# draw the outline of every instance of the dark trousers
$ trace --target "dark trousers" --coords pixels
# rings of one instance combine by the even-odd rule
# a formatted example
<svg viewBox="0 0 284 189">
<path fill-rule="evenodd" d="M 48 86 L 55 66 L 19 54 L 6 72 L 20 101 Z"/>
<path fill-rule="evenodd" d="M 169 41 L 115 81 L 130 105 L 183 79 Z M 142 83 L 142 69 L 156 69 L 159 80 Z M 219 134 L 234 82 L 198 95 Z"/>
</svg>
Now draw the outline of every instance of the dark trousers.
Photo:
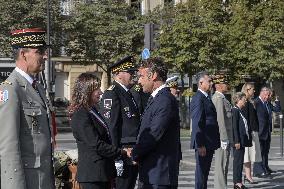
<svg viewBox="0 0 284 189">
<path fill-rule="evenodd" d="M 267 173 L 269 168 L 268 163 L 268 156 L 270 148 L 271 137 L 270 139 L 270 137 L 266 140 L 261 140 L 263 139 L 258 140 L 260 141 L 261 154 L 262 158 L 262 167 L 263 167 L 265 172 Z"/>
<path fill-rule="evenodd" d="M 266 172 L 262 164 L 262 162 L 254 162 L 253 167 L 253 175 L 255 176 L 263 174 L 261 173 L 266 173 Z"/>
<path fill-rule="evenodd" d="M 238 183 L 242 183 L 242 174 L 244 158 L 245 149 L 246 148 L 242 147 L 238 150 L 237 151 L 235 147 L 233 149 L 233 158 L 234 156 L 233 163 L 233 182 L 234 184 Z"/>
<path fill-rule="evenodd" d="M 111 185 L 110 182 L 83 182 L 81 183 L 80 184 L 81 188 L 84 189 L 111 189 Z"/>
<path fill-rule="evenodd" d="M 198 152 L 196 149 L 195 152 L 196 163 L 195 178 L 195 189 L 207 189 L 207 185 L 208 177 L 210 169 L 213 156 L 214 152 L 214 150 L 206 150 L 206 156 L 203 157 L 199 156 Z"/>
<path fill-rule="evenodd" d="M 136 182 L 138 174 L 138 166 L 136 165 L 124 165 L 124 169 L 123 174 L 121 177 L 116 177 L 116 182 L 115 180 L 116 185 L 116 189 L 134 189 Z"/>
<path fill-rule="evenodd" d="M 177 186 L 160 185 L 142 184 L 144 183 L 140 182 L 139 183 L 138 189 L 177 189 Z"/>
</svg>

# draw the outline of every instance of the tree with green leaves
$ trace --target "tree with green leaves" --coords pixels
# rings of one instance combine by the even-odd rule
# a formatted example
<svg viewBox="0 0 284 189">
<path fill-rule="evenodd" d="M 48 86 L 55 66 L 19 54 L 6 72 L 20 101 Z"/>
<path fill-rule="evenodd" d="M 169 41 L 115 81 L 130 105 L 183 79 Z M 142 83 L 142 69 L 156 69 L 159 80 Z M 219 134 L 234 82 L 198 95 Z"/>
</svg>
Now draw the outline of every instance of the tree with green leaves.
<svg viewBox="0 0 284 189">
<path fill-rule="evenodd" d="M 157 54 L 165 58 L 165 61 L 172 66 L 173 71 L 192 74 L 203 69 L 208 69 L 212 71 L 222 68 L 225 64 L 225 42 L 226 36 L 223 27 L 227 17 L 227 13 L 223 9 L 221 1 L 210 1 L 204 0 L 198 1 L 190 0 L 184 4 L 179 4 L 175 7 L 172 8 L 173 13 L 170 14 L 174 16 L 168 21 L 163 21 L 161 25 L 160 43 L 160 47 L 157 51 Z"/>
<path fill-rule="evenodd" d="M 129 55 L 137 55 L 142 51 L 143 43 L 143 25 L 139 11 L 125 3 L 125 1 L 117 0 L 98 0 L 87 4 L 83 3 L 76 6 L 73 13 L 65 26 L 65 30 L 67 34 L 66 42 L 69 55 L 75 60 L 87 63 L 91 62 L 95 63 L 106 71 L 108 66 L 124 56 Z"/>
<path fill-rule="evenodd" d="M 284 69 L 284 37 L 283 33 L 284 29 L 284 2 L 280 0 L 274 0 L 270 1 L 265 1 L 260 3 L 253 7 L 254 17 L 254 32 L 252 36 L 251 35 L 252 41 L 251 40 L 252 52 L 249 58 L 250 63 L 247 67 L 247 72 L 251 74 L 256 75 L 266 80 L 273 80 L 278 78 L 283 77 Z"/>
<path fill-rule="evenodd" d="M 0 31 L 0 57 L 11 57 L 10 34 L 11 31 L 17 29 L 40 27 L 46 29 L 47 21 L 47 0 L 12 0 L 8 1 L 4 0 L 0 0 L 0 26 L 1 30 Z M 61 19 L 60 6 L 59 1 L 54 0 L 50 0 L 50 10 L 51 36 L 53 49 L 53 53 L 56 54 L 58 51 L 60 44 L 60 40 L 59 40 L 61 32 L 61 26 L 60 28 Z"/>
</svg>

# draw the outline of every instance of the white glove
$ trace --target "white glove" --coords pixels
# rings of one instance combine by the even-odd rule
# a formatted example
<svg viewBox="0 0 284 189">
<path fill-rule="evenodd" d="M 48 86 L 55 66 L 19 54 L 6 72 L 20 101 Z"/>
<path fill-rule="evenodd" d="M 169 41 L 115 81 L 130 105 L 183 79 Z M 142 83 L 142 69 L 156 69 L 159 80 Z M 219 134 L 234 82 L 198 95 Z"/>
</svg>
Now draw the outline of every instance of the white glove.
<svg viewBox="0 0 284 189">
<path fill-rule="evenodd" d="M 115 160 L 115 165 L 117 172 L 117 176 L 122 176 L 124 170 L 123 165 L 123 161 L 121 160 L 117 160 L 116 162 Z"/>
<path fill-rule="evenodd" d="M 224 140 L 222 141 L 221 142 L 221 147 L 224 151 L 225 150 L 227 149 L 229 145 L 229 141 L 228 140 Z"/>
</svg>

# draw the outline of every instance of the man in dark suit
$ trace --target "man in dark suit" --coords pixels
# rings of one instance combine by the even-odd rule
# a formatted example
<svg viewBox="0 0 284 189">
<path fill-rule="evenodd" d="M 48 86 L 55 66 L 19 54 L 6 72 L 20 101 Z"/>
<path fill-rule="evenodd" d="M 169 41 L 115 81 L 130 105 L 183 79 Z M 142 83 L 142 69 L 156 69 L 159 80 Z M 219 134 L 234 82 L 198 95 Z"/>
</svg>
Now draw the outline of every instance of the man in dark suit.
<svg viewBox="0 0 284 189">
<path fill-rule="evenodd" d="M 215 107 L 210 98 L 209 93 L 212 86 L 212 80 L 206 72 L 201 72 L 197 74 L 198 90 L 192 98 L 191 104 L 190 106 L 192 122 L 191 148 L 195 149 L 196 162 L 195 179 L 195 189 L 207 189 L 207 184 L 208 176 L 210 169 L 214 151 L 220 147 L 220 138 L 219 129 L 217 121 L 217 115 Z"/>
<path fill-rule="evenodd" d="M 275 101 L 276 106 L 274 106 L 268 101 L 270 96 L 271 91 L 268 87 L 263 87 L 260 92 L 260 94 L 258 98 L 256 98 L 254 102 L 256 110 L 259 123 L 259 139 L 261 151 L 262 161 L 261 163 L 255 163 L 254 166 L 254 175 L 260 177 L 262 177 L 271 174 L 273 171 L 269 168 L 268 163 L 268 157 L 270 146 L 271 139 L 272 119 L 272 111 L 281 111 L 280 103 L 279 100 Z M 264 169 L 264 173 L 262 172 Z"/>
<path fill-rule="evenodd" d="M 102 97 L 101 112 L 105 119 L 109 127 L 110 132 L 113 144 L 118 147 L 123 148 L 133 147 L 135 144 L 139 129 L 140 123 L 140 115 L 138 107 L 134 99 L 129 91 L 129 87 L 133 85 L 133 77 L 137 69 L 135 68 L 132 56 L 127 56 L 110 67 L 114 80 L 113 84 L 110 88 L 105 91 Z M 138 173 L 138 169 L 137 165 L 132 165 L 132 160 L 128 159 L 128 161 L 117 161 L 116 163 L 118 171 L 122 169 L 118 167 L 123 166 L 123 173 L 116 178 L 116 189 L 134 189 Z"/>
<path fill-rule="evenodd" d="M 178 107 L 177 101 L 165 84 L 167 77 L 167 69 L 164 64 L 163 61 L 157 58 L 153 58 L 143 61 L 139 71 L 139 83 L 143 86 L 143 91 L 151 93 L 147 106 L 142 117 L 141 126 L 139 133 L 137 142 L 132 151 L 132 157 L 135 162 L 138 162 L 139 170 L 140 189 L 176 189 L 178 185 L 179 162 L 181 154 L 179 146 L 180 146 L 180 129 Z"/>
</svg>

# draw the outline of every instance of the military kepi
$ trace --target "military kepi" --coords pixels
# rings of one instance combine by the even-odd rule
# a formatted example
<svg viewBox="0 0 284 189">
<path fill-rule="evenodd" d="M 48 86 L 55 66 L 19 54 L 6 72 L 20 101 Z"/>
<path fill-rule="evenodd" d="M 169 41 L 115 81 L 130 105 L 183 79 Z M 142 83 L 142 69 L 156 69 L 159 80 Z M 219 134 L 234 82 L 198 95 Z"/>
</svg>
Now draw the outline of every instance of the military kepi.
<svg viewBox="0 0 284 189">
<path fill-rule="evenodd" d="M 174 76 L 169 78 L 166 80 L 166 86 L 172 88 L 178 88 L 178 76 Z"/>
<path fill-rule="evenodd" d="M 113 73 L 124 71 L 126 72 L 129 71 L 136 71 L 137 69 L 134 63 L 134 57 L 132 56 L 127 56 L 120 60 L 115 63 L 109 67 L 110 71 Z"/>
<path fill-rule="evenodd" d="M 212 77 L 214 85 L 215 84 L 227 84 L 228 82 L 227 76 L 226 75 L 221 73 L 222 74 L 217 74 Z"/>
<path fill-rule="evenodd" d="M 11 44 L 14 49 L 21 48 L 35 48 L 42 47 L 46 46 L 45 37 L 45 32 L 43 29 L 39 28 L 30 28 L 32 29 L 27 29 L 15 30 L 11 32 Z"/>
</svg>

